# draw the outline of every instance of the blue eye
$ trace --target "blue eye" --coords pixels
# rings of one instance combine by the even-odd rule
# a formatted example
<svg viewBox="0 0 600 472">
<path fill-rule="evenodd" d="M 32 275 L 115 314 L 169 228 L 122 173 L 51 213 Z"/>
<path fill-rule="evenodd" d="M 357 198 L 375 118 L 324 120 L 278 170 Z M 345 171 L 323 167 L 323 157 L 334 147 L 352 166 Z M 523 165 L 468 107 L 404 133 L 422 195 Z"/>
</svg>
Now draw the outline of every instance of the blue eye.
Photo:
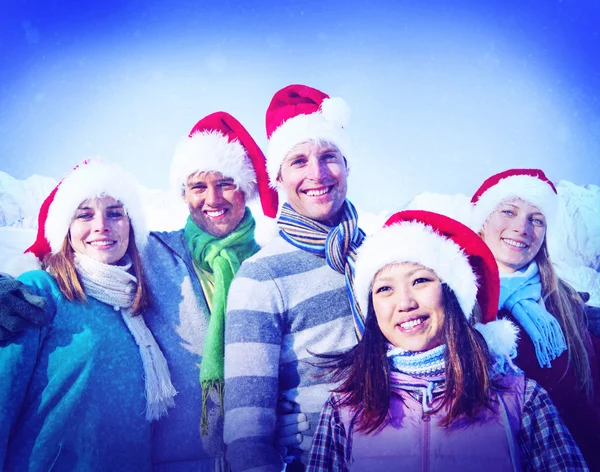
<svg viewBox="0 0 600 472">
<path fill-rule="evenodd" d="M 89 213 L 82 213 L 78 215 L 77 214 L 76 219 L 78 219 L 85 220 L 93 218 L 93 214 Z"/>
<path fill-rule="evenodd" d="M 539 218 L 532 218 L 531 221 L 534 225 L 542 227 L 545 226 L 545 221 Z"/>
<path fill-rule="evenodd" d="M 508 216 L 513 216 L 515 215 L 514 211 L 510 210 L 503 210 L 500 212 Z"/>
</svg>

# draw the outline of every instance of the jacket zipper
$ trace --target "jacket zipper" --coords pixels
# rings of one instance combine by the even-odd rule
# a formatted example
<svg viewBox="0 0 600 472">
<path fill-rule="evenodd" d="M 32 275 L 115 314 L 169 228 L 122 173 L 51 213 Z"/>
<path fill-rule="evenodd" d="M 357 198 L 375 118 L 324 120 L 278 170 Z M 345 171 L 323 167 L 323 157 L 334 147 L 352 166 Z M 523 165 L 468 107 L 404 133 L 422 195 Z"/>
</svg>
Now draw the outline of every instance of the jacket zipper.
<svg viewBox="0 0 600 472">
<path fill-rule="evenodd" d="M 422 417 L 423 429 L 423 438 L 422 443 L 423 447 L 422 454 L 422 472 L 429 472 L 429 453 L 430 443 L 429 445 L 430 437 L 430 426 L 431 416 L 423 411 Z"/>
</svg>

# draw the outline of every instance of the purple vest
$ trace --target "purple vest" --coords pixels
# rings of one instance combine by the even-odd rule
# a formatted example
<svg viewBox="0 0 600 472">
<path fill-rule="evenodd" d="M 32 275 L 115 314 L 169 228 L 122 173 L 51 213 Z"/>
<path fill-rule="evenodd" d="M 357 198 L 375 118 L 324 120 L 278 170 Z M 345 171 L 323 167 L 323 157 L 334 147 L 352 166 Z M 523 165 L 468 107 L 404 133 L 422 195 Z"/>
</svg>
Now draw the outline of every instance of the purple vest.
<svg viewBox="0 0 600 472">
<path fill-rule="evenodd" d="M 499 382 L 506 390 L 499 390 L 491 409 L 483 409 L 475 419 L 461 418 L 454 421 L 448 429 L 438 425 L 447 412 L 445 408 L 432 415 L 424 414 L 422 404 L 401 389 L 393 389 L 390 401 L 390 414 L 386 425 L 375 433 L 368 435 L 352 432 L 353 414 L 346 408 L 342 409 L 341 416 L 348 437 L 347 462 L 351 471 L 421 471 L 500 472 L 521 470 L 519 448 L 516 440 L 520 427 L 524 398 L 524 376 L 506 375 Z"/>
</svg>

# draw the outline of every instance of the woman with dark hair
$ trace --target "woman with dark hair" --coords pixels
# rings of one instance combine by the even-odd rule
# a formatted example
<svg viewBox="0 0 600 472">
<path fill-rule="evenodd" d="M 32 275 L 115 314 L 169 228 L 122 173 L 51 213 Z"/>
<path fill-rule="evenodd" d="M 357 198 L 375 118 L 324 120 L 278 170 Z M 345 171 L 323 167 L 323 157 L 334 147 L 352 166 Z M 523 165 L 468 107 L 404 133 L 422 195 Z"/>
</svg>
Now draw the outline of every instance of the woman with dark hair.
<svg viewBox="0 0 600 472">
<path fill-rule="evenodd" d="M 585 305 L 579 294 L 556 274 L 547 247 L 547 233 L 556 229 L 556 215 L 558 207 L 558 197 L 555 186 L 540 169 L 511 169 L 489 177 L 472 197 L 473 211 L 472 228 L 479 233 L 494 255 L 500 274 L 500 286 L 499 317 L 510 320 L 522 328 L 515 362 L 527 375 L 546 389 L 579 446 L 591 470 L 600 471 L 600 379 L 597 357 L 600 352 L 600 341 L 591 335 L 586 326 Z"/>
<path fill-rule="evenodd" d="M 516 328 L 507 320 L 496 320 L 496 305 L 499 291 L 497 267 L 490 251 L 477 235 L 462 224 L 438 214 L 421 211 L 404 211 L 393 215 L 379 232 L 366 239 L 358 254 L 354 289 L 361 308 L 367 314 L 364 334 L 358 345 L 346 353 L 326 361 L 340 385 L 325 404 L 313 443 L 308 471 L 387 470 L 501 471 L 514 470 L 587 470 L 583 457 L 544 390 L 515 371 L 511 362 L 516 342 Z"/>
<path fill-rule="evenodd" d="M 46 323 L 20 331 L 9 341 L 0 342 L 0 469 L 7 471 L 36 470 L 151 470 L 151 421 L 158 419 L 172 406 L 175 393 L 166 361 L 142 316 L 149 300 L 138 250 L 146 244 L 147 232 L 134 178 L 117 167 L 98 160 L 90 160 L 79 165 L 59 184 L 45 201 L 40 210 L 38 236 L 29 251 L 42 262 L 43 269 L 27 272 L 18 278 L 35 296 L 44 298 Z"/>
</svg>

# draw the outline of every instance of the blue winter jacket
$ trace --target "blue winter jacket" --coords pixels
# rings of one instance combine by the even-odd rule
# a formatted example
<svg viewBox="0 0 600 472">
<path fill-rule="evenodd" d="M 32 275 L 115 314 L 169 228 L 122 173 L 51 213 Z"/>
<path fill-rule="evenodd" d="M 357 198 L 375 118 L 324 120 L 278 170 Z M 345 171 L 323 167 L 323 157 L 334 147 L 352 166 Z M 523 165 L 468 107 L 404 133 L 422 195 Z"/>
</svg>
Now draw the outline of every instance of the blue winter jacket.
<svg viewBox="0 0 600 472">
<path fill-rule="evenodd" d="M 25 330 L 9 343 L 0 344 L 0 469 L 7 471 L 145 471 L 151 469 L 151 424 L 145 419 L 144 372 L 138 348 L 119 312 L 110 306 L 89 297 L 85 303 L 68 301 L 60 292 L 53 278 L 44 271 L 31 271 L 18 278 L 47 300 L 46 310 L 51 322 L 45 327 Z"/>
</svg>

